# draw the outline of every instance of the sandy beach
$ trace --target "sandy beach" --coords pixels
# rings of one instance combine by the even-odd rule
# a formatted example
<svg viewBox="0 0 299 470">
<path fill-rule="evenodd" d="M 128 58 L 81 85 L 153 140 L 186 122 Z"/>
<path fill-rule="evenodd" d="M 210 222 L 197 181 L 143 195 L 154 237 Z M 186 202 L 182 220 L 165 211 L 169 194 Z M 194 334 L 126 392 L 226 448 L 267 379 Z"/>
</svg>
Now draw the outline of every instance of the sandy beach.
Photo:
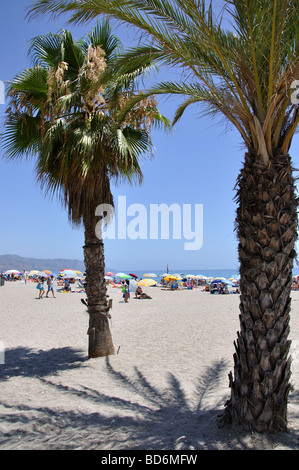
<svg viewBox="0 0 299 470">
<path fill-rule="evenodd" d="M 0 339 L 5 358 L 0 368 L 0 450 L 176 450 L 299 449 L 299 292 L 292 292 L 291 338 L 293 362 L 291 379 L 293 387 L 289 402 L 289 432 L 270 436 L 245 432 L 235 427 L 219 428 L 217 418 L 229 396 L 228 374 L 232 369 L 234 348 L 233 344 L 239 327 L 239 295 L 211 295 L 200 290 L 186 291 L 165 291 L 157 287 L 147 288 L 152 300 L 131 298 L 127 305 L 118 290 L 109 288 L 108 293 L 113 300 L 111 329 L 117 354 L 108 358 L 87 360 L 87 336 L 88 318 L 84 305 L 79 301 L 86 296 L 79 293 L 65 294 L 57 292 L 56 299 L 50 297 L 39 300 L 34 284 L 23 285 L 20 281 L 0 287 L 1 317 Z"/>
</svg>

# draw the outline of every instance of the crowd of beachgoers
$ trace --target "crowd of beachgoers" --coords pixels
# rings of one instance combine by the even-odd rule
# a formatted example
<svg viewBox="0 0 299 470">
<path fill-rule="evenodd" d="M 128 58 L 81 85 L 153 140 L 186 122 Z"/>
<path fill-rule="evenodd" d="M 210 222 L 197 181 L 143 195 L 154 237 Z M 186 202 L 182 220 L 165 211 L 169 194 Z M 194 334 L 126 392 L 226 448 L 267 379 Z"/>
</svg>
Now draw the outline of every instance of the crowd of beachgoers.
<svg viewBox="0 0 299 470">
<path fill-rule="evenodd" d="M 105 277 L 106 283 L 108 288 L 122 289 L 122 293 L 144 295 L 142 291 L 142 287 L 159 287 L 165 290 L 194 290 L 198 289 L 206 291 L 212 294 L 218 294 L 239 293 L 239 280 L 232 278 L 228 279 L 222 278 L 207 277 L 202 275 L 182 274 L 172 274 L 166 273 L 159 276 L 153 273 L 145 273 L 141 278 L 134 274 L 118 273 L 106 272 Z M 10 282 L 19 281 L 23 283 L 37 283 L 37 288 L 43 291 L 45 282 L 48 286 L 56 284 L 59 292 L 82 292 L 86 285 L 85 274 L 79 271 L 64 269 L 57 273 L 53 273 L 49 270 L 37 271 L 36 270 L 19 272 L 13 269 L 1 273 L 1 285 L 4 285 L 6 281 Z"/>
<path fill-rule="evenodd" d="M 232 277 L 228 279 L 221 277 L 209 277 L 202 275 L 182 274 L 172 274 L 166 273 L 159 276 L 153 273 L 147 273 L 140 277 L 134 274 L 118 273 L 106 272 L 105 277 L 107 287 L 118 289 L 120 288 L 129 293 L 142 292 L 142 287 L 158 287 L 169 290 L 195 290 L 199 289 L 212 294 L 224 294 L 239 293 L 239 284 L 240 276 Z M 22 281 L 23 283 L 32 282 L 42 285 L 43 283 L 55 285 L 60 288 L 58 292 L 82 292 L 86 286 L 85 273 L 76 270 L 64 269 L 58 273 L 54 273 L 48 270 L 40 271 L 35 270 L 29 271 L 24 270 L 20 272 L 12 269 L 0 273 L 1 287 L 7 282 Z M 299 275 L 295 275 L 293 278 L 292 290 L 299 290 Z"/>
</svg>

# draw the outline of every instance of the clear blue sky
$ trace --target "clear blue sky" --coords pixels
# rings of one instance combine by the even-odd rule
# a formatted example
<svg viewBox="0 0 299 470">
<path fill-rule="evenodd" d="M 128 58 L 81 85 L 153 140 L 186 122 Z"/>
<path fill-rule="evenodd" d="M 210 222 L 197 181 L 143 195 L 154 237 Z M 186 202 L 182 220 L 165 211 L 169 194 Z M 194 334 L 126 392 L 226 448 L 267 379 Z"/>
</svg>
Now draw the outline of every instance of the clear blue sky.
<svg viewBox="0 0 299 470">
<path fill-rule="evenodd" d="M 153 137 L 155 148 L 155 159 L 143 162 L 144 184 L 133 188 L 126 184 L 113 188 L 116 204 L 119 196 L 127 196 L 127 206 L 137 203 L 143 204 L 149 213 L 150 204 L 191 204 L 191 209 L 196 204 L 203 204 L 203 247 L 196 251 L 184 251 L 184 240 L 149 240 L 131 240 L 105 240 L 106 267 L 113 267 L 118 270 L 165 270 L 167 262 L 172 270 L 181 269 L 199 272 L 204 269 L 215 269 L 238 268 L 237 243 L 234 228 L 236 205 L 233 199 L 235 195 L 234 188 L 237 176 L 242 165 L 244 150 L 239 134 L 233 130 L 226 131 L 224 126 L 207 118 L 198 118 L 199 109 L 194 107 L 189 109 L 170 135 L 155 131 Z M 69 224 L 66 212 L 55 199 L 51 201 L 44 197 L 35 182 L 33 162 L 25 161 L 14 163 L 0 159 L 1 217 L 0 242 L 0 254 L 17 254 L 21 256 L 43 258 L 72 258 L 83 259 L 83 229 L 73 229 Z M 82 37 L 92 28 L 93 24 L 76 27 L 66 25 L 64 16 L 53 22 L 45 18 L 29 22 L 25 18 L 25 8 L 29 2 L 25 0 L 0 0 L 1 25 L 0 30 L 1 42 L 0 81 L 10 80 L 18 73 L 31 64 L 27 56 L 28 42 L 34 35 L 55 32 L 64 27 L 70 29 L 75 37 Z M 177 100 L 164 98 L 158 102 L 162 112 L 172 119 Z M 295 137 L 291 151 L 295 168 L 299 166 L 299 137 Z M 124 43 L 129 42 L 131 35 L 123 26 L 115 31 Z M 0 104 L 0 119 L 3 124 L 5 106 Z M 127 217 L 128 223 L 134 218 Z"/>
</svg>

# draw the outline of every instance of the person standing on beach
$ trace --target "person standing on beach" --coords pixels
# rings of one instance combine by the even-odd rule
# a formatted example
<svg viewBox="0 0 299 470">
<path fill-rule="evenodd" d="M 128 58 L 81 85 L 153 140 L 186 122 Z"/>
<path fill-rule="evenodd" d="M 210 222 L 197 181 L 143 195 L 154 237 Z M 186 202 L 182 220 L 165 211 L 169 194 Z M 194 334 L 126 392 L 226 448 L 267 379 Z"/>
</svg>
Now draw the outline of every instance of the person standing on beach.
<svg viewBox="0 0 299 470">
<path fill-rule="evenodd" d="M 56 298 L 54 292 L 54 277 L 52 274 L 52 276 L 48 278 L 47 283 L 48 288 L 46 296 L 48 299 L 48 296 L 49 292 L 53 292 L 52 293 L 53 298 Z"/>
<path fill-rule="evenodd" d="M 38 283 L 36 287 L 39 291 L 39 299 L 42 299 L 45 292 L 44 287 L 44 279 L 42 278 Z"/>
<path fill-rule="evenodd" d="M 22 281 L 25 285 L 26 284 L 27 278 L 26 272 L 27 271 L 23 270 L 22 277 Z"/>
<path fill-rule="evenodd" d="M 125 282 L 123 282 L 122 292 L 123 294 L 124 302 L 127 303 L 128 303 L 128 300 L 130 296 L 129 286 L 129 282 L 127 281 Z"/>
<path fill-rule="evenodd" d="M 125 297 L 125 301 L 127 304 L 130 297 L 129 281 L 130 280 L 126 280 L 126 286 Z"/>
</svg>

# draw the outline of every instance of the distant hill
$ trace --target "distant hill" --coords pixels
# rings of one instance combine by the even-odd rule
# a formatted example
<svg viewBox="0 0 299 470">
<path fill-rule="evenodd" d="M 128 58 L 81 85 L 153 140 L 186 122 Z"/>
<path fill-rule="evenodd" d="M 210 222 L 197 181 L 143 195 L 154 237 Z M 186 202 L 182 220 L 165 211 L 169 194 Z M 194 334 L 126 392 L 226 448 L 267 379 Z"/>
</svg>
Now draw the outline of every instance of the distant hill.
<svg viewBox="0 0 299 470">
<path fill-rule="evenodd" d="M 57 273 L 63 269 L 69 269 L 78 270 L 84 273 L 85 269 L 84 261 L 73 259 L 45 259 L 27 258 L 12 254 L 5 255 L 0 255 L 0 273 L 10 269 L 15 269 L 20 271 L 27 270 L 49 270 Z"/>
</svg>

